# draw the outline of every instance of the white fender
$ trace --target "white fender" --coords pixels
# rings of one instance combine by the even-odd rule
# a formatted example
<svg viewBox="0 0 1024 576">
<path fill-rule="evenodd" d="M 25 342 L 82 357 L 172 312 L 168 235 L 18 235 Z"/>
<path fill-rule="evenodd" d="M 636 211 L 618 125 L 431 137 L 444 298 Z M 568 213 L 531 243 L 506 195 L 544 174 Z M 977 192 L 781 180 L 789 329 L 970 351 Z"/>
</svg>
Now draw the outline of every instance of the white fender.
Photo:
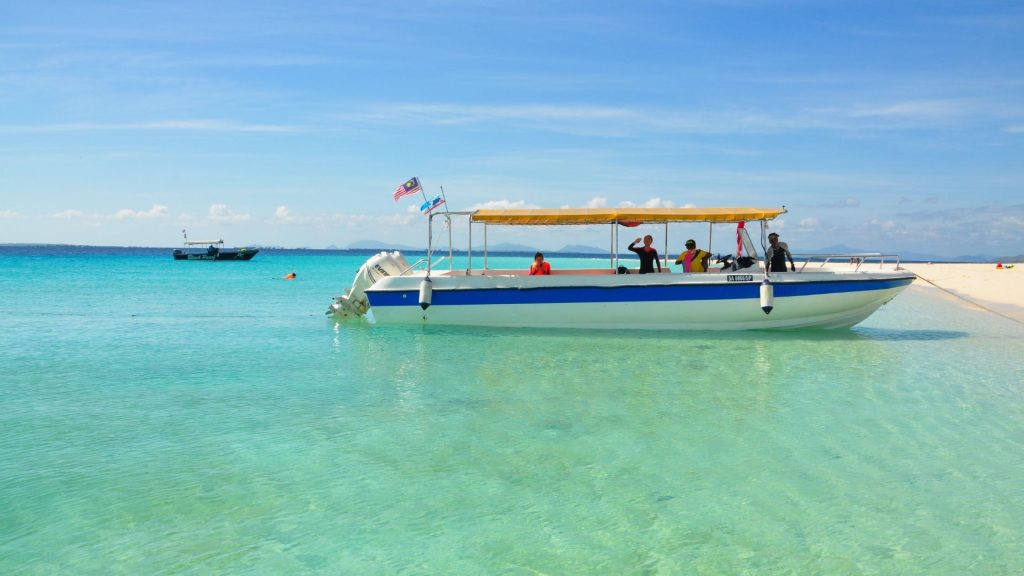
<svg viewBox="0 0 1024 576">
<path fill-rule="evenodd" d="M 421 282 L 419 292 L 419 304 L 422 310 L 426 310 L 431 305 L 432 293 L 432 282 L 428 276 Z"/>
<path fill-rule="evenodd" d="M 767 316 L 772 311 L 774 306 L 774 301 L 773 286 L 768 278 L 765 278 L 760 286 L 760 302 L 761 308 Z"/>
</svg>

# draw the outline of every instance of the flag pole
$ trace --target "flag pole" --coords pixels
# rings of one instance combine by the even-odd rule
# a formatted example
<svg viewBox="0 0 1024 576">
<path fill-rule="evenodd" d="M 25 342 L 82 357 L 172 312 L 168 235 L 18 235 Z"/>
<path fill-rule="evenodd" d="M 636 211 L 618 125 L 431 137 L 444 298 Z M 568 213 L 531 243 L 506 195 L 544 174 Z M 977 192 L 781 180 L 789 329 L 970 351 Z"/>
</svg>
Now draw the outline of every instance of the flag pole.
<svg viewBox="0 0 1024 576">
<path fill-rule="evenodd" d="M 444 203 L 445 208 L 445 212 L 448 213 L 449 212 L 446 200 L 445 194 L 443 189 L 443 185 L 440 187 L 442 199 Z"/>
<path fill-rule="evenodd" d="M 449 255 L 450 271 L 453 271 L 453 254 L 452 231 L 452 225 L 450 215 L 443 188 L 443 185 L 440 186 L 442 201 L 446 215 L 446 222 L 448 230 L 449 240 Z"/>
<path fill-rule="evenodd" d="M 428 220 L 428 236 L 427 259 L 427 276 L 429 277 L 431 270 L 431 261 L 433 252 L 432 243 L 433 238 L 432 233 L 432 216 L 427 212 Z M 420 188 L 421 194 L 426 205 L 427 201 L 422 181 L 418 177 L 415 177 Z"/>
<path fill-rule="evenodd" d="M 420 190 L 424 200 L 424 204 L 428 202 L 427 198 L 425 194 L 425 189 L 423 185 L 421 180 L 418 179 L 418 176 L 417 179 L 419 184 Z"/>
</svg>

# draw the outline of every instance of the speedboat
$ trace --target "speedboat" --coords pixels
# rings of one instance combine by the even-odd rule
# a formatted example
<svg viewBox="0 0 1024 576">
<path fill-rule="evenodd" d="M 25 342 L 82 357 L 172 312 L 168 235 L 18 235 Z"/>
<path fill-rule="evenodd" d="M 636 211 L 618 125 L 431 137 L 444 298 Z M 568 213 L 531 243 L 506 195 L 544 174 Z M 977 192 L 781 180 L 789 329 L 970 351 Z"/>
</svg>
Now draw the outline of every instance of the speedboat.
<svg viewBox="0 0 1024 576">
<path fill-rule="evenodd" d="M 245 247 L 230 249 L 225 249 L 223 239 L 211 240 L 189 241 L 183 229 L 183 234 L 185 238 L 184 249 L 174 249 L 172 255 L 175 260 L 207 260 L 220 261 L 237 260 L 246 261 L 251 259 L 258 253 L 259 249 Z M 207 248 L 193 248 L 198 246 L 204 246 Z"/>
<path fill-rule="evenodd" d="M 784 208 L 695 208 L 553 209 L 483 210 L 430 214 L 427 237 L 432 239 L 434 217 L 450 218 L 467 217 L 470 238 L 467 269 L 453 269 L 451 238 L 447 253 L 436 260 L 432 241 L 425 258 L 411 265 L 400 252 L 382 252 L 369 258 L 357 271 L 351 287 L 330 306 L 327 313 L 340 318 L 370 317 L 375 324 L 424 324 L 514 327 L 669 330 L 718 330 L 846 328 L 862 321 L 905 289 L 916 277 L 900 266 L 898 256 L 878 254 L 836 255 L 793 255 L 802 261 L 796 272 L 771 272 L 762 259 L 766 246 L 767 222 L 786 212 Z M 585 269 L 556 269 L 549 275 L 529 275 L 528 269 L 492 269 L 488 267 L 487 228 L 491 226 L 552 226 L 609 224 L 611 243 L 608 267 Z M 617 251 L 619 227 L 642 224 L 665 224 L 666 248 L 670 222 L 703 222 L 711 224 L 736 224 L 737 254 L 718 257 L 720 267 L 706 272 L 638 274 L 623 263 Z M 483 266 L 473 267 L 472 239 L 474 226 L 484 228 Z M 748 233 L 748 223 L 760 223 L 762 252 L 757 250 Z"/>
</svg>

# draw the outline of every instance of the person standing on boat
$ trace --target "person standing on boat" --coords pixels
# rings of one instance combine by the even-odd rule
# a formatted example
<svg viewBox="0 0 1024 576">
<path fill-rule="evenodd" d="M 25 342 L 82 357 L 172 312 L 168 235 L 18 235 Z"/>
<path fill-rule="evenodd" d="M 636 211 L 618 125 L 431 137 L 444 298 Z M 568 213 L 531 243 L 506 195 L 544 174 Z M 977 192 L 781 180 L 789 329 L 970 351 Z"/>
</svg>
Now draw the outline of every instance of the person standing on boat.
<svg viewBox="0 0 1024 576">
<path fill-rule="evenodd" d="M 549 263 L 544 260 L 544 256 L 540 251 L 535 254 L 534 262 L 530 265 L 529 275 L 551 275 L 551 268 Z"/>
<path fill-rule="evenodd" d="M 791 271 L 795 272 L 795 265 L 787 244 L 779 241 L 779 234 L 772 232 L 768 237 L 770 244 L 766 251 L 765 257 L 771 272 L 787 272 L 786 259 L 789 261 Z"/>
<path fill-rule="evenodd" d="M 639 274 L 653 273 L 655 263 L 657 266 L 657 271 L 662 273 L 662 269 L 657 251 L 652 247 L 653 239 L 652 235 L 646 235 L 643 239 L 643 247 L 636 247 L 634 246 L 642 240 L 639 238 L 635 239 L 628 247 L 629 250 L 639 255 L 640 262 Z"/>
<path fill-rule="evenodd" d="M 692 239 L 688 239 L 685 244 L 686 249 L 675 261 L 676 265 L 683 265 L 683 272 L 705 272 L 708 268 L 708 264 L 711 254 L 696 247 L 696 242 Z"/>
</svg>

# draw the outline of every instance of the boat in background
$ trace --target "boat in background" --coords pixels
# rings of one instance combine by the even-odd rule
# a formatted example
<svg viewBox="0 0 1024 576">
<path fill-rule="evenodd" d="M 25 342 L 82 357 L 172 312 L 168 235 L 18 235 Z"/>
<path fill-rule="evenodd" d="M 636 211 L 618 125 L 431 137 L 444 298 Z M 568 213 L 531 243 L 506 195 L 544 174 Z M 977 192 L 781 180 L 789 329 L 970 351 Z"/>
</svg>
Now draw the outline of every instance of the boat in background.
<svg viewBox="0 0 1024 576">
<path fill-rule="evenodd" d="M 345 295 L 336 297 L 327 312 L 341 318 L 369 317 L 377 324 L 434 324 L 515 327 L 673 330 L 715 330 L 847 328 L 861 322 L 911 284 L 915 275 L 899 266 L 899 257 L 880 254 L 851 255 L 844 264 L 834 255 L 814 266 L 810 259 L 794 272 L 771 272 L 748 235 L 746 222 L 761 223 L 761 248 L 766 250 L 767 222 L 786 212 L 784 208 L 670 208 L 483 210 L 430 214 L 427 239 L 432 239 L 433 217 L 446 218 L 449 230 L 452 216 L 468 217 L 469 241 L 468 264 L 466 270 L 454 270 L 450 233 L 448 253 L 434 262 L 434 246 L 429 244 L 427 257 L 410 265 L 399 252 L 380 252 L 361 266 Z M 492 269 L 488 268 L 487 227 L 497 225 L 542 226 L 610 224 L 611 236 L 608 268 L 591 269 L 555 269 L 551 275 L 529 275 L 528 270 Z M 721 268 L 705 272 L 640 274 L 618 258 L 618 230 L 621 225 L 664 224 L 667 253 L 669 222 L 708 222 L 710 243 L 711 224 L 736 223 L 737 254 L 720 257 Z M 483 268 L 474 269 L 472 243 L 474 225 L 483 225 Z M 437 270 L 446 258 L 448 270 Z"/>
<path fill-rule="evenodd" d="M 252 259 L 260 250 L 246 247 L 229 249 L 222 248 L 225 242 L 221 239 L 214 241 L 207 240 L 199 241 L 189 241 L 185 229 L 183 232 L 185 249 L 175 249 L 172 253 L 174 260 L 197 260 L 230 261 L 235 260 L 246 261 Z M 196 246 L 206 246 L 206 249 L 191 248 Z"/>
</svg>

